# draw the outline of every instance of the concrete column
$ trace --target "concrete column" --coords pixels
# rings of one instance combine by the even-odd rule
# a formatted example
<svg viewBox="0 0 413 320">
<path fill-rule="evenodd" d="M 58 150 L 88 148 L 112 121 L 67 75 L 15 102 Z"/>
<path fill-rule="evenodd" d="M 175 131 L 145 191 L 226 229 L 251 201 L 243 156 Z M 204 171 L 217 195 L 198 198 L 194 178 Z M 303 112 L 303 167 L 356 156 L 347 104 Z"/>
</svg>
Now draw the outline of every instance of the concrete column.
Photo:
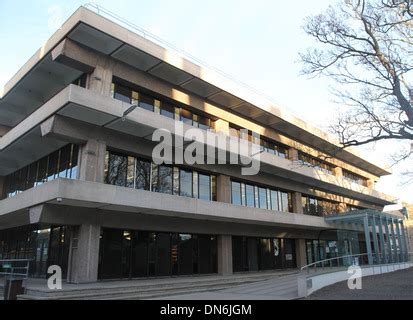
<svg viewBox="0 0 413 320">
<path fill-rule="evenodd" d="M 233 273 L 232 254 L 232 236 L 228 235 L 219 235 L 217 240 L 218 248 L 218 273 L 222 275 L 226 275 L 231 274 Z"/>
<path fill-rule="evenodd" d="M 378 263 L 381 261 L 380 256 L 380 252 L 378 242 L 377 232 L 376 225 L 376 219 L 374 215 L 372 218 L 372 231 L 374 247 L 373 253 L 374 251 L 374 258 L 377 263 Z"/>
<path fill-rule="evenodd" d="M 225 134 L 228 135 L 229 135 L 229 123 L 227 121 L 220 119 L 219 119 L 215 121 L 215 132 L 218 133 L 220 132 Z"/>
<path fill-rule="evenodd" d="M 0 200 L 5 199 L 6 197 L 6 177 L 4 176 L 0 176 Z"/>
<path fill-rule="evenodd" d="M 98 225 L 85 224 L 73 228 L 71 242 L 69 259 L 68 282 L 73 283 L 81 283 L 96 282 L 98 278 L 99 245 L 100 239 L 100 226 Z"/>
<path fill-rule="evenodd" d="M 288 158 L 293 161 L 297 161 L 298 159 L 298 150 L 294 148 L 290 148 L 288 151 Z"/>
<path fill-rule="evenodd" d="M 217 200 L 218 202 L 231 203 L 231 181 L 229 176 L 223 175 L 218 175 L 217 178 Z"/>
<path fill-rule="evenodd" d="M 372 189 L 376 188 L 375 187 L 375 181 L 372 179 L 368 179 L 367 182 L 367 188 Z"/>
<path fill-rule="evenodd" d="M 292 208 L 294 213 L 296 213 L 303 214 L 302 199 L 302 194 L 299 192 L 292 192 L 291 196 L 292 198 Z"/>
<path fill-rule="evenodd" d="M 334 176 L 338 177 L 342 177 L 343 176 L 343 172 L 341 167 L 335 167 L 334 166 L 333 171 Z"/>
<path fill-rule="evenodd" d="M 404 240 L 405 254 L 405 260 L 408 261 L 409 257 L 409 245 L 408 236 L 405 225 L 404 224 L 403 220 L 399 223 L 401 223 L 402 237 L 403 242 Z"/>
<path fill-rule="evenodd" d="M 368 263 L 369 265 L 373 264 L 372 250 L 371 245 L 370 239 L 370 235 L 369 220 L 367 215 L 366 215 L 363 222 L 364 228 L 365 237 L 367 253 L 368 257 Z"/>
<path fill-rule="evenodd" d="M 393 246 L 393 252 L 395 259 L 394 257 L 394 262 L 399 262 L 397 251 L 396 240 L 396 238 L 394 226 L 394 222 L 393 218 L 391 219 L 390 220 L 391 230 Z"/>
<path fill-rule="evenodd" d="M 385 243 L 383 231 L 383 223 L 381 215 L 379 218 L 379 233 L 381 249 L 381 262 L 383 263 L 387 263 L 388 261 L 388 257 L 385 246 Z"/>
<path fill-rule="evenodd" d="M 386 234 L 387 246 L 388 250 L 388 254 L 389 262 L 392 263 L 393 263 L 393 257 L 391 243 L 390 236 L 391 238 L 389 227 L 389 219 L 386 217 L 384 221 L 385 228 Z"/>
<path fill-rule="evenodd" d="M 347 210 L 347 204 L 343 202 L 342 202 L 340 203 L 339 204 L 339 213 L 343 213 L 347 212 L 348 208 Z"/>
<path fill-rule="evenodd" d="M 111 94 L 112 76 L 113 78 L 112 68 L 112 64 L 106 61 L 102 61 L 99 65 L 96 66 L 93 72 L 89 75 L 88 88 L 91 90 L 106 96 L 110 96 Z"/>
<path fill-rule="evenodd" d="M 397 237 L 397 247 L 398 258 L 400 262 L 404 260 L 404 251 L 405 251 L 404 247 L 404 243 L 401 238 L 401 234 L 399 224 L 399 219 L 395 220 L 395 224 Z"/>
<path fill-rule="evenodd" d="M 104 181 L 105 154 L 106 150 L 106 144 L 103 142 L 95 140 L 90 140 L 81 147 L 80 158 L 79 180 L 98 182 L 103 183 Z"/>
<path fill-rule="evenodd" d="M 296 252 L 296 256 L 297 268 L 300 268 L 306 265 L 307 265 L 306 248 L 305 239 L 296 239 L 295 242 Z"/>
</svg>

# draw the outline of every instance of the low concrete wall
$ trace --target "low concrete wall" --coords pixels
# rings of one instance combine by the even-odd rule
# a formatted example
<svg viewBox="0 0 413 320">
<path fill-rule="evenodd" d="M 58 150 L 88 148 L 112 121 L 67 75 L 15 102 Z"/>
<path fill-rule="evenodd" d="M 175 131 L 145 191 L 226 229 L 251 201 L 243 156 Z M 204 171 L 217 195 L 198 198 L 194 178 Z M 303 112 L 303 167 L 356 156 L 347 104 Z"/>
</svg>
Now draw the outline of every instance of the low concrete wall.
<svg viewBox="0 0 413 320">
<path fill-rule="evenodd" d="M 318 290 L 330 285 L 340 282 L 348 280 L 350 275 L 346 270 L 339 270 L 341 271 L 331 272 L 325 273 L 311 276 L 303 275 L 298 278 L 298 291 L 299 297 L 306 297 Z M 362 267 L 362 277 L 377 275 L 396 271 L 413 267 L 413 262 L 404 262 L 406 263 L 401 263 L 382 265 Z"/>
</svg>

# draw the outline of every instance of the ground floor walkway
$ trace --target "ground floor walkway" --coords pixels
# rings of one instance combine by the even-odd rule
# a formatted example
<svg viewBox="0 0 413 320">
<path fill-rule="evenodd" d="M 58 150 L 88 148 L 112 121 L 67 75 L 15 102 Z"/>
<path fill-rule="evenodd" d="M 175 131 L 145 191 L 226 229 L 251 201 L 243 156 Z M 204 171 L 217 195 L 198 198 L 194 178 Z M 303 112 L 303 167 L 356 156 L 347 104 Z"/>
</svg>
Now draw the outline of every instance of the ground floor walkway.
<svg viewBox="0 0 413 320">
<path fill-rule="evenodd" d="M 347 285 L 347 281 L 338 283 L 324 288 L 317 291 L 305 299 L 312 300 L 413 300 L 413 268 L 406 269 L 384 274 L 365 277 L 362 278 L 362 289 L 358 290 L 350 290 Z"/>
</svg>

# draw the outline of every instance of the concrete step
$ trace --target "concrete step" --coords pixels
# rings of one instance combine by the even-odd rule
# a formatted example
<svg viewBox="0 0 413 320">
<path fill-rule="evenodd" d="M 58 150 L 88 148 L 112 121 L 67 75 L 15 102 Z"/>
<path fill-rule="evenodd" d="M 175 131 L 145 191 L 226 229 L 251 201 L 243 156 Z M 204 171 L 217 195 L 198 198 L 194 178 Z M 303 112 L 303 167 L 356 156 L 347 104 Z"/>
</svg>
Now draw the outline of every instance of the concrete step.
<svg viewBox="0 0 413 320">
<path fill-rule="evenodd" d="M 51 300 L 60 299 L 103 299 L 115 297 L 142 298 L 163 295 L 172 295 L 183 290 L 188 293 L 200 290 L 205 291 L 214 291 L 264 280 L 273 279 L 274 275 L 259 274 L 261 275 L 245 275 L 220 279 L 218 278 L 210 279 L 206 278 L 200 279 L 189 278 L 178 282 L 170 282 L 150 284 L 145 284 L 132 286 L 128 285 L 118 285 L 110 287 L 99 287 L 80 289 L 71 289 L 59 291 L 38 290 L 28 289 L 25 295 L 19 296 L 19 299 Z"/>
</svg>

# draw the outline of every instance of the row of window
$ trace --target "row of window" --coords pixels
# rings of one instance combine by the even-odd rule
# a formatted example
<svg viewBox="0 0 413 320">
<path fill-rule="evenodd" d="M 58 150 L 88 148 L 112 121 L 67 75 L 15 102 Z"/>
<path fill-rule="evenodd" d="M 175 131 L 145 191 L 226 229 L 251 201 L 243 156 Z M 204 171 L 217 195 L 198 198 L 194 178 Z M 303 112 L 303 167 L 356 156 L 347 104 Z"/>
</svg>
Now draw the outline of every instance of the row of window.
<svg viewBox="0 0 413 320">
<path fill-rule="evenodd" d="M 217 237 L 210 235 L 182 234 L 175 233 L 109 229 L 103 228 L 101 234 L 99 265 L 99 279 L 129 278 L 203 274 L 217 273 Z"/>
<path fill-rule="evenodd" d="M 144 109 L 182 122 L 189 125 L 197 127 L 204 130 L 214 130 L 214 121 L 204 116 L 192 112 L 184 108 L 176 106 L 168 102 L 159 100 L 145 94 L 135 91 L 132 89 L 117 83 L 112 83 L 112 97 L 116 99 L 132 104 L 135 104 Z"/>
<path fill-rule="evenodd" d="M 31 188 L 60 177 L 73 179 L 77 179 L 77 168 L 79 147 L 73 144 L 69 144 L 64 147 L 13 173 L 6 177 L 6 191 L 7 197 L 10 197 Z"/>
<path fill-rule="evenodd" d="M 146 160 L 109 151 L 106 153 L 105 170 L 105 183 L 119 186 L 170 194 L 196 198 L 204 200 L 216 201 L 216 176 L 194 171 L 166 165 L 157 165 Z"/>
<path fill-rule="evenodd" d="M 243 183 L 242 182 L 232 181 L 231 184 L 231 200 L 232 204 L 278 211 L 288 212 L 292 212 L 292 206 L 291 195 L 290 193 L 264 187 Z"/>
<path fill-rule="evenodd" d="M 339 203 L 322 199 L 312 197 L 308 196 L 302 196 L 302 201 L 303 213 L 308 215 L 323 216 L 334 214 L 339 212 Z"/>
<path fill-rule="evenodd" d="M 328 163 L 317 158 L 307 154 L 300 151 L 298 153 L 298 160 L 303 163 L 303 164 L 308 165 L 328 174 L 333 174 L 333 166 Z"/>
<path fill-rule="evenodd" d="M 343 178 L 353 183 L 359 184 L 360 185 L 367 186 L 367 179 L 359 175 L 344 169 L 342 170 L 343 174 Z"/>
<path fill-rule="evenodd" d="M 236 137 L 240 139 L 244 139 L 252 143 L 256 144 L 260 146 L 262 151 L 276 155 L 283 158 L 288 158 L 288 147 L 280 144 L 276 143 L 264 138 L 258 134 L 249 130 L 245 129 L 236 128 L 235 126 L 231 125 L 229 131 L 231 136 Z"/>
</svg>

